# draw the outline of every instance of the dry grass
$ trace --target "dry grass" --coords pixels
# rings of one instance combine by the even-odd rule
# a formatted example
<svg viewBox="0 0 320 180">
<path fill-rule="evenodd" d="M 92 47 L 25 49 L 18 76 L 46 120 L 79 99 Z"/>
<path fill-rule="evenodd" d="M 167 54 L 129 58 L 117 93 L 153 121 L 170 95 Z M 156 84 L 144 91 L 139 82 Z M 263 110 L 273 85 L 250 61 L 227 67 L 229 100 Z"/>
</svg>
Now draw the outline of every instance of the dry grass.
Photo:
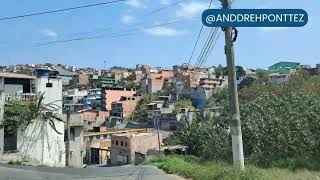
<svg viewBox="0 0 320 180">
<path fill-rule="evenodd" d="M 226 163 L 220 162 L 202 162 L 199 158 L 192 156 L 181 156 L 174 155 L 170 156 L 164 156 L 155 158 L 148 163 L 156 166 L 161 169 L 170 174 L 177 174 L 186 178 L 197 180 L 257 180 L 277 180 L 275 179 L 284 180 L 315 180 L 320 179 L 320 172 L 317 172 L 305 170 L 298 170 L 294 171 L 286 169 L 281 169 L 275 168 L 265 169 L 254 167 L 256 166 L 247 165 L 245 171 L 240 172 L 233 170 L 231 165 Z"/>
</svg>

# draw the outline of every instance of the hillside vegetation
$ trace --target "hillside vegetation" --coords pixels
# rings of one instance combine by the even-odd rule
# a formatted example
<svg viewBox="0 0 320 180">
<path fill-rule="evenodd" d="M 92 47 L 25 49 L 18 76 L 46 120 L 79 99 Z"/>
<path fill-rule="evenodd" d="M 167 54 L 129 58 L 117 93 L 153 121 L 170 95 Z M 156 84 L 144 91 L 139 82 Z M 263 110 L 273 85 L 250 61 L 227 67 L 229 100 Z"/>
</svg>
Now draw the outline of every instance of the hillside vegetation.
<svg viewBox="0 0 320 180">
<path fill-rule="evenodd" d="M 320 77 L 312 77 L 303 71 L 299 71 L 291 76 L 288 83 L 284 85 L 271 85 L 262 80 L 258 80 L 243 87 L 239 92 L 239 97 L 243 139 L 246 164 L 251 164 L 252 166 L 247 166 L 251 172 L 253 166 L 261 168 L 284 168 L 291 172 L 301 169 L 307 169 L 312 171 L 316 171 L 320 170 L 320 160 L 319 156 L 320 146 Z M 205 162 L 216 161 L 221 161 L 231 164 L 232 160 L 232 155 L 229 118 L 228 109 L 228 96 L 225 89 L 214 96 L 212 100 L 214 104 L 224 107 L 220 117 L 203 116 L 201 113 L 197 114 L 191 124 L 187 124 L 173 139 L 178 143 L 186 145 L 190 148 L 188 153 L 196 156 Z M 254 172 L 259 173 L 261 169 Z"/>
</svg>

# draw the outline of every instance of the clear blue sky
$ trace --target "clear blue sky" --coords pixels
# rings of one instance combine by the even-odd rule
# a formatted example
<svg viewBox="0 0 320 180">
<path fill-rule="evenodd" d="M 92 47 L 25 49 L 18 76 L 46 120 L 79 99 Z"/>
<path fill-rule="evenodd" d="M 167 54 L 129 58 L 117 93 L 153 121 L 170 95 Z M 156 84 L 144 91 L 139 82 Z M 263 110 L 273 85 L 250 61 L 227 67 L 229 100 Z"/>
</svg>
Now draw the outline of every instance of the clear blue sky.
<svg viewBox="0 0 320 180">
<path fill-rule="evenodd" d="M 208 6 L 209 0 L 186 0 L 180 4 L 146 17 L 146 13 L 177 0 L 130 0 L 126 2 L 65 12 L 5 21 L 0 21 L 0 65 L 52 62 L 85 67 L 92 67 L 103 68 L 103 60 L 107 60 L 107 66 L 120 66 L 133 67 L 138 63 L 169 67 L 175 64 L 187 62 L 190 55 L 197 35 L 201 26 L 201 18 L 194 20 L 194 17 L 200 17 L 203 10 Z M 233 8 L 303 8 L 309 13 L 309 23 L 304 28 L 239 28 L 239 36 L 236 46 L 236 63 L 245 67 L 258 68 L 265 68 L 274 63 L 281 60 L 290 61 L 296 61 L 314 66 L 316 63 L 320 63 L 319 43 L 320 39 L 320 2 L 316 0 L 237 0 Z M 0 18 L 34 12 L 38 12 L 102 2 L 104 0 L 56 0 L 52 1 L 34 0 L 2 0 L 0 8 Z M 102 39 L 77 41 L 46 46 L 35 46 L 39 43 L 50 41 L 90 36 L 105 35 L 111 33 L 120 33 L 135 28 L 132 24 L 141 22 L 146 26 L 167 22 L 167 20 L 182 19 L 179 23 L 150 29 L 144 29 L 135 35 Z M 207 61 L 207 65 L 225 64 L 223 37 L 221 37 L 215 48 Z M 194 64 L 210 28 L 205 28 L 194 58 L 190 62 Z M 75 34 L 89 31 L 98 31 L 94 34 L 77 35 Z M 220 7 L 218 0 L 214 0 L 215 9 Z M 110 28 L 104 32 L 102 28 Z"/>
</svg>

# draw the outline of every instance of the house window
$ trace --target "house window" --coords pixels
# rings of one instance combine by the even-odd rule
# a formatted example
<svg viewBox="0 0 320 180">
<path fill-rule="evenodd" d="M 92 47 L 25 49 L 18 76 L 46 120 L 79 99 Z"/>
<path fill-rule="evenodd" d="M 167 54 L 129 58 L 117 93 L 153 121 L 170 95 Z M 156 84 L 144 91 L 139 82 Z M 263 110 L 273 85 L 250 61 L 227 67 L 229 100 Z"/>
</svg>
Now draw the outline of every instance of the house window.
<svg viewBox="0 0 320 180">
<path fill-rule="evenodd" d="M 116 145 L 118 145 L 118 141 L 116 139 Z"/>
<path fill-rule="evenodd" d="M 89 136 L 89 140 L 92 141 L 93 140 L 93 136 Z"/>
<path fill-rule="evenodd" d="M 123 141 L 121 141 L 121 146 L 123 146 Z"/>
<path fill-rule="evenodd" d="M 125 141 L 125 147 L 129 146 L 128 145 L 127 141 L 126 143 Z"/>
<path fill-rule="evenodd" d="M 53 87 L 52 83 L 46 83 L 46 87 L 50 88 Z"/>
<path fill-rule="evenodd" d="M 112 140 L 112 144 L 114 145 L 114 140 Z"/>
<path fill-rule="evenodd" d="M 107 139 L 109 137 L 107 135 L 103 135 L 103 139 Z"/>
<path fill-rule="evenodd" d="M 70 139 L 71 141 L 75 141 L 75 129 L 74 128 L 70 128 Z"/>
<path fill-rule="evenodd" d="M 98 135 L 97 134 L 96 139 L 100 139 L 100 135 Z"/>
</svg>

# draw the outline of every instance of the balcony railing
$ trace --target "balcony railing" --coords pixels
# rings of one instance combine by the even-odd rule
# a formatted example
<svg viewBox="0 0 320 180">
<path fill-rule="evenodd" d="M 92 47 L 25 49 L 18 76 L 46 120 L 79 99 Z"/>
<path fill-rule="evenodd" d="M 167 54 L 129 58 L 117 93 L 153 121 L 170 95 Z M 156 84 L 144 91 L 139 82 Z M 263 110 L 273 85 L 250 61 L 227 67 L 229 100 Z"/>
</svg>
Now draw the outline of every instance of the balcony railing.
<svg viewBox="0 0 320 180">
<path fill-rule="evenodd" d="M 6 102 L 15 101 L 32 101 L 37 99 L 37 94 L 31 93 L 23 93 L 21 94 L 5 94 L 5 100 Z"/>
</svg>

